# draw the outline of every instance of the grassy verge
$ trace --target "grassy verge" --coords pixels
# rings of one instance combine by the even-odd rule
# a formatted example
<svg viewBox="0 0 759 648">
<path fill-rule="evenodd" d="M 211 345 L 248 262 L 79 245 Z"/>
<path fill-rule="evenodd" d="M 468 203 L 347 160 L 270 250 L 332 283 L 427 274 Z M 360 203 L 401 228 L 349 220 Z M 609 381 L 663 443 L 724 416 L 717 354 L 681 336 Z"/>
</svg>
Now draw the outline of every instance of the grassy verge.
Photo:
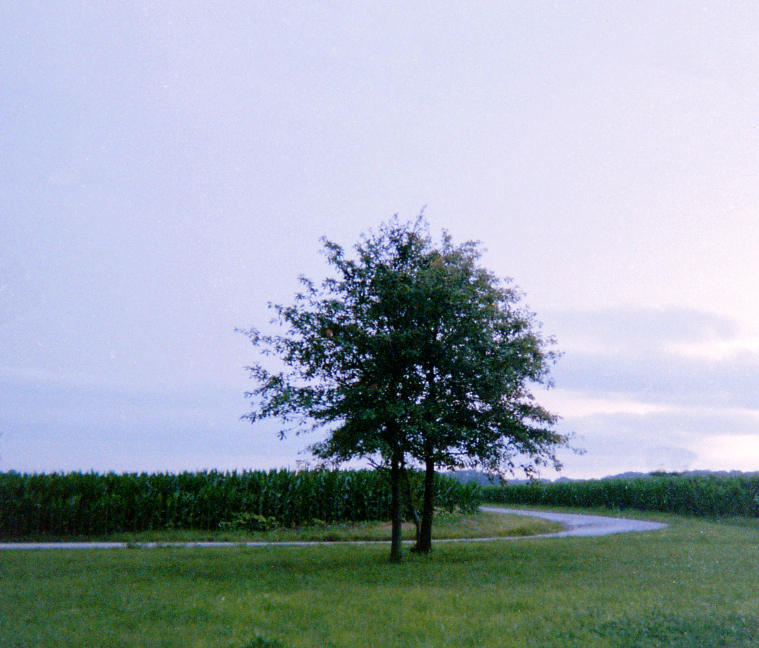
<svg viewBox="0 0 759 648">
<path fill-rule="evenodd" d="M 759 524 L 752 520 L 707 520 L 656 514 L 636 517 L 666 521 L 670 526 L 660 531 L 591 538 L 534 539 L 506 542 L 437 545 L 431 556 L 408 555 L 401 565 L 388 565 L 386 546 L 293 547 L 25 552 L 0 552 L 0 645 L 6 647 L 109 646 L 257 648 L 322 646 L 331 647 L 551 647 L 633 648 L 744 647 L 759 645 Z"/>
<path fill-rule="evenodd" d="M 390 541 L 390 524 L 381 522 L 364 522 L 328 525 L 322 524 L 290 529 L 277 528 L 266 531 L 212 531 L 168 530 L 133 533 L 116 533 L 104 536 L 75 537 L 28 536 L 19 541 L 42 542 L 71 541 L 104 541 L 137 543 L 144 542 L 181 542 L 204 541 L 242 542 L 253 541 L 280 542 L 305 541 Z M 560 525 L 533 518 L 525 518 L 520 516 L 481 512 L 474 515 L 440 512 L 435 517 L 433 531 L 435 539 L 518 536 L 536 535 L 560 530 Z M 403 540 L 414 540 L 415 528 L 412 522 L 403 525 Z"/>
</svg>

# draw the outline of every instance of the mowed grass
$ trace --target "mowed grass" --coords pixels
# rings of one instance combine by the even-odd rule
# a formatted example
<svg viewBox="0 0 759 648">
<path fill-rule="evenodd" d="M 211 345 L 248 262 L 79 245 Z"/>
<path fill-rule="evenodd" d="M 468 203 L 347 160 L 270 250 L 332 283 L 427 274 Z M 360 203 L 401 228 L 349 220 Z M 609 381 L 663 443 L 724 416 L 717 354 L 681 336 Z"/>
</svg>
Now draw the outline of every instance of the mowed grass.
<svg viewBox="0 0 759 648">
<path fill-rule="evenodd" d="M 387 563 L 387 545 L 255 548 L 0 552 L 0 646 L 161 646 L 247 648 L 324 646 L 357 647 L 579 646 L 604 647 L 744 647 L 759 645 L 759 524 L 754 520 L 713 521 L 660 514 L 631 514 L 635 518 L 665 521 L 671 526 L 659 531 L 593 538 L 536 539 L 527 538 L 480 543 L 437 544 L 431 556 L 408 555 L 400 566 Z"/>
<path fill-rule="evenodd" d="M 243 542 L 254 541 L 277 542 L 318 541 L 389 541 L 391 536 L 391 524 L 384 522 L 328 524 L 322 523 L 296 528 L 276 528 L 266 531 L 224 531 L 204 532 L 181 530 L 134 533 L 117 533 L 100 539 L 124 542 L 163 542 L 214 541 Z M 561 530 L 561 525 L 534 518 L 525 518 L 520 516 L 481 512 L 476 515 L 466 515 L 459 513 L 438 512 L 434 518 L 433 533 L 435 539 L 478 538 L 537 535 Z M 410 522 L 403 525 L 403 540 L 410 541 L 415 540 L 415 525 Z"/>
</svg>

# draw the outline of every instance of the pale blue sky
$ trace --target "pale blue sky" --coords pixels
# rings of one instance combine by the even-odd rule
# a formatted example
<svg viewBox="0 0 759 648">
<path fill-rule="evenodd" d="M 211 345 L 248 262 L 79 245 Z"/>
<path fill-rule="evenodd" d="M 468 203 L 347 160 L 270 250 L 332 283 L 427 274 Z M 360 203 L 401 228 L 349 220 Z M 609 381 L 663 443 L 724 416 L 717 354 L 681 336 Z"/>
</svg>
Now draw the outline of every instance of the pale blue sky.
<svg viewBox="0 0 759 648">
<path fill-rule="evenodd" d="M 591 477 L 630 470 L 759 469 L 759 16 L 756 2 L 639 2 L 346 2 L 340 1 L 104 3 L 71 1 L 4 3 L 0 17 L 0 470 L 185 470 L 294 466 L 309 438 L 278 442 L 275 424 L 254 427 L 240 420 L 253 350 L 234 330 L 267 322 L 266 302 L 290 302 L 300 273 L 319 280 L 326 272 L 318 238 L 324 235 L 350 247 L 362 232 L 397 214 L 412 219 L 424 205 L 434 233 L 447 228 L 458 242 L 478 238 L 488 250 L 483 262 L 499 275 L 512 277 L 565 355 L 555 369 L 556 388 L 539 398 L 564 418 L 561 429 L 575 431 L 587 454 L 565 456 L 567 477 Z"/>
</svg>

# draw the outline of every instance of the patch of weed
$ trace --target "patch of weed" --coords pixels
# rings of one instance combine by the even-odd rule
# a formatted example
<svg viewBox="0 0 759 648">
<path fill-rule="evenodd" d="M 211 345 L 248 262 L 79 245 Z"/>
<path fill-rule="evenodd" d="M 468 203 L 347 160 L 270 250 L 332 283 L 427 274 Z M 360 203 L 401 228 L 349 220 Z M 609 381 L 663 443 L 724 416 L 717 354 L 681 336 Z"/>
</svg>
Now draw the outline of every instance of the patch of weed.
<svg viewBox="0 0 759 648">
<path fill-rule="evenodd" d="M 274 639 L 269 639 L 261 637 L 257 637 L 243 647 L 245 648 L 285 648 L 283 643 L 278 640 Z"/>
</svg>

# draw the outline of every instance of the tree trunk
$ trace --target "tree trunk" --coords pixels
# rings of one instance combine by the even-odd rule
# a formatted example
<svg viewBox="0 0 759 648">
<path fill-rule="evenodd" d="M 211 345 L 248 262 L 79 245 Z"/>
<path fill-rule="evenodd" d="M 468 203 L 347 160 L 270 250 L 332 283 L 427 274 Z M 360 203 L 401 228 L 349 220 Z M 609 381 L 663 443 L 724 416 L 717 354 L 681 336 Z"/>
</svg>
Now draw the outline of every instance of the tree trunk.
<svg viewBox="0 0 759 648">
<path fill-rule="evenodd" d="M 419 512 L 415 504 L 415 499 L 410 480 L 408 475 L 408 471 L 404 464 L 403 469 L 404 484 L 406 489 L 406 497 L 409 510 L 412 516 L 415 527 L 415 545 L 418 544 L 420 535 L 420 527 L 421 521 L 419 517 Z M 411 550 L 416 552 L 416 546 Z"/>
<path fill-rule="evenodd" d="M 415 550 L 420 553 L 429 553 L 432 549 L 432 528 L 434 509 L 434 489 L 435 467 L 434 461 L 429 456 L 425 462 L 424 493 L 421 527 Z"/>
<path fill-rule="evenodd" d="M 402 558 L 402 527 L 401 494 L 401 483 L 402 475 L 401 458 L 396 450 L 391 457 L 391 540 L 390 562 L 395 563 L 401 562 Z"/>
</svg>

